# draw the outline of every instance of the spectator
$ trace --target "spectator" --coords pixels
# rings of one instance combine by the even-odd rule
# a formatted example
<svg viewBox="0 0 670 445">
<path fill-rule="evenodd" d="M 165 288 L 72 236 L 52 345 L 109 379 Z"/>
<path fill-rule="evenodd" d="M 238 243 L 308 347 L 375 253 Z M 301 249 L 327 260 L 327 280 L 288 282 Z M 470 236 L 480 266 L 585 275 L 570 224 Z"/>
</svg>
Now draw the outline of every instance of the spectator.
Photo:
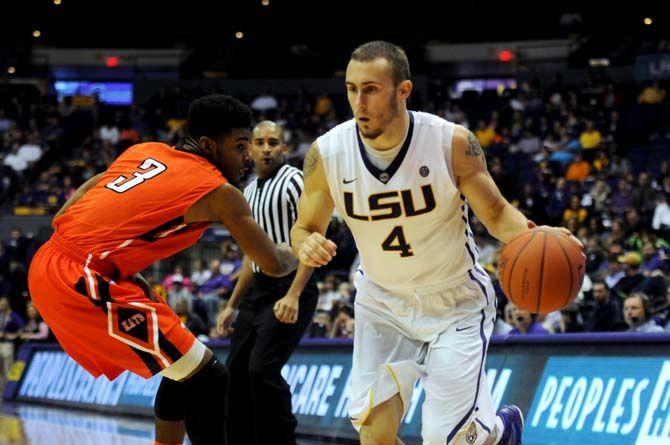
<svg viewBox="0 0 670 445">
<path fill-rule="evenodd" d="M 570 181 L 574 181 L 583 182 L 588 178 L 591 172 L 591 165 L 585 160 L 583 158 L 581 154 L 577 153 L 572 161 L 569 165 L 565 175 L 566 180 Z"/>
<path fill-rule="evenodd" d="M 120 138 L 120 134 L 119 130 L 117 126 L 111 122 L 107 122 L 101 126 L 99 130 L 99 135 L 101 140 L 109 143 L 110 145 L 114 146 L 119 143 Z"/>
<path fill-rule="evenodd" d="M 175 309 L 180 301 L 185 301 L 190 310 L 192 307 L 192 300 L 193 296 L 189 289 L 183 285 L 183 276 L 174 274 L 172 277 L 172 281 L 170 289 L 167 292 L 167 303 L 171 308 Z"/>
<path fill-rule="evenodd" d="M 331 332 L 330 338 L 353 338 L 354 332 L 354 308 L 345 304 L 340 307 L 334 320 Z"/>
<path fill-rule="evenodd" d="M 546 201 L 542 195 L 535 188 L 531 183 L 527 182 L 523 187 L 522 193 L 516 202 L 519 209 L 528 219 L 535 221 L 542 221 L 545 219 L 544 214 L 544 208 L 546 205 Z"/>
<path fill-rule="evenodd" d="M 491 125 L 487 125 L 483 119 L 478 122 L 478 127 L 475 132 L 475 136 L 476 136 L 481 146 L 485 149 L 489 147 L 493 143 L 496 136 L 495 128 Z"/>
<path fill-rule="evenodd" d="M 572 304 L 565 308 L 560 311 L 561 316 L 559 326 L 559 333 L 579 333 L 584 331 L 584 329 L 578 307 L 576 304 Z"/>
<path fill-rule="evenodd" d="M 617 216 L 622 216 L 625 210 L 633 206 L 633 195 L 631 190 L 631 186 L 625 179 L 621 179 L 618 181 L 617 190 L 611 195 L 611 209 L 613 213 Z"/>
<path fill-rule="evenodd" d="M 239 249 L 235 244 L 230 248 L 226 249 L 223 260 L 221 261 L 220 270 L 226 281 L 224 285 L 230 292 L 233 289 L 241 271 L 242 261 Z M 224 294 L 223 297 L 226 298 L 228 294 Z"/>
<path fill-rule="evenodd" d="M 661 271 L 666 271 L 668 268 L 668 259 L 663 249 L 657 249 L 650 240 L 644 243 L 642 253 L 643 258 L 642 272 L 645 277 L 650 277 L 654 271 L 658 270 Z"/>
<path fill-rule="evenodd" d="M 616 284 L 612 289 L 613 293 L 623 299 L 639 286 L 640 286 L 645 279 L 644 275 L 640 271 L 640 267 L 642 260 L 641 255 L 636 252 L 629 252 L 624 255 L 618 257 L 618 262 L 623 265 L 623 270 L 625 274 Z"/>
<path fill-rule="evenodd" d="M 654 81 L 654 83 L 647 85 L 642 91 L 638 97 L 638 103 L 648 105 L 653 105 L 661 103 L 665 98 L 665 90 L 661 89 L 658 83 Z"/>
<path fill-rule="evenodd" d="M 564 211 L 563 215 L 563 219 L 564 223 L 566 223 L 574 218 L 581 224 L 587 219 L 588 213 L 586 209 L 581 206 L 581 198 L 577 195 L 573 195 L 570 199 L 570 206 Z"/>
<path fill-rule="evenodd" d="M 195 270 L 191 274 L 191 282 L 195 285 L 196 289 L 207 281 L 213 275 L 210 269 L 206 268 L 205 264 L 207 264 L 202 260 L 198 260 Z"/>
<path fill-rule="evenodd" d="M 168 292 L 172 289 L 175 280 L 179 282 L 181 286 L 187 288 L 188 290 L 192 290 L 192 284 L 190 279 L 186 277 L 184 273 L 183 266 L 177 265 L 174 269 L 172 273 L 167 276 L 166 277 L 163 282 L 163 285 Z"/>
<path fill-rule="evenodd" d="M 19 147 L 18 154 L 21 158 L 25 160 L 28 165 L 37 161 L 41 158 L 43 151 L 42 147 L 40 145 L 40 139 L 38 133 L 31 133 L 28 138 L 27 142 Z"/>
<path fill-rule="evenodd" d="M 14 342 L 19 336 L 24 325 L 24 320 L 11 308 L 8 297 L 2 296 L 0 299 L 0 358 L 2 361 L 2 366 L 0 369 L 5 376 L 8 375 L 13 363 L 14 351 Z"/>
<path fill-rule="evenodd" d="M 26 323 L 21 331 L 20 339 L 24 341 L 47 341 L 50 337 L 50 330 L 35 307 L 32 303 L 28 303 L 26 312 L 27 318 Z"/>
<path fill-rule="evenodd" d="M 322 91 L 316 99 L 316 102 L 314 108 L 314 114 L 320 117 L 324 117 L 333 111 L 333 102 L 332 100 L 326 91 Z"/>
<path fill-rule="evenodd" d="M 668 206 L 667 197 L 663 192 L 657 193 L 655 202 L 656 204 L 652 220 L 652 229 L 661 233 L 666 239 L 670 239 L 670 206 Z"/>
<path fill-rule="evenodd" d="M 593 121 L 587 121 L 585 130 L 580 134 L 579 141 L 581 146 L 584 151 L 593 150 L 599 148 L 602 140 L 602 136 L 600 132 L 595 127 Z"/>
<path fill-rule="evenodd" d="M 623 318 L 620 303 L 610 296 L 610 291 L 607 285 L 604 281 L 594 281 L 592 291 L 594 303 L 591 311 L 585 312 L 585 331 L 590 332 L 613 332 L 621 329 Z"/>
<path fill-rule="evenodd" d="M 513 321 L 513 306 L 511 302 L 505 305 L 502 313 L 498 309 L 498 315 L 496 318 L 494 326 L 493 335 L 508 335 L 513 328 L 513 324 L 510 323 Z"/>
<path fill-rule="evenodd" d="M 221 273 L 221 260 L 215 259 L 210 262 L 210 267 L 211 277 L 199 287 L 198 294 L 197 306 L 194 310 L 199 311 L 207 322 L 209 326 L 216 326 L 216 317 L 219 306 L 225 295 L 228 295 L 233 286 L 229 275 Z"/>
<path fill-rule="evenodd" d="M 11 150 L 9 154 L 5 156 L 4 160 L 4 164 L 12 168 L 14 172 L 20 176 L 22 176 L 24 172 L 28 167 L 28 161 L 24 157 L 19 154 L 19 144 L 15 142 L 12 146 Z"/>
<path fill-rule="evenodd" d="M 647 297 L 641 293 L 634 293 L 626 298 L 624 301 L 624 313 L 625 321 L 629 328 L 627 332 L 633 332 L 652 333 L 663 332 L 663 328 L 657 325 L 653 319 L 650 319 L 651 316 L 649 306 L 647 302 Z"/>
<path fill-rule="evenodd" d="M 548 334 L 548 332 L 537 319 L 537 315 L 531 313 L 525 310 L 515 307 L 514 310 L 514 328 L 508 333 L 511 335 L 520 335 L 543 334 Z"/>
<path fill-rule="evenodd" d="M 541 147 L 541 141 L 539 137 L 531 131 L 527 130 L 519 141 L 518 146 L 520 151 L 525 154 L 529 155 L 533 155 L 539 152 Z"/>
<path fill-rule="evenodd" d="M 596 235 L 589 238 L 586 244 L 584 252 L 586 256 L 585 265 L 585 270 L 586 274 L 594 274 L 598 273 L 604 260 L 603 247 L 600 241 L 600 237 Z"/>
<path fill-rule="evenodd" d="M 569 192 L 565 178 L 559 177 L 556 181 L 555 187 L 549 197 L 549 200 L 545 210 L 550 223 L 560 221 L 562 218 L 563 212 L 567 205 L 569 197 Z"/>
<path fill-rule="evenodd" d="M 311 325 L 308 328 L 306 336 L 310 338 L 327 338 L 330 334 L 332 330 L 330 316 L 328 311 L 317 310 Z"/>
<path fill-rule="evenodd" d="M 196 337 L 206 336 L 210 333 L 208 327 L 206 324 L 198 314 L 190 310 L 186 300 L 179 300 L 176 304 L 174 309 L 176 314 L 179 316 L 182 322 Z"/>
<path fill-rule="evenodd" d="M 317 305 L 317 310 L 327 311 L 331 311 L 336 302 L 342 302 L 345 298 L 336 289 L 336 282 L 334 274 L 328 274 L 320 287 L 320 293 Z"/>
<path fill-rule="evenodd" d="M 655 208 L 655 199 L 657 192 L 651 185 L 649 173 L 645 172 L 641 172 L 638 178 L 638 182 L 637 186 L 633 192 L 633 207 L 642 215 L 643 219 L 647 224 L 652 218 Z"/>
<path fill-rule="evenodd" d="M 625 246 L 628 250 L 641 251 L 643 244 L 642 236 L 645 235 L 646 230 L 639 213 L 636 208 L 630 208 L 626 210 L 624 219 L 625 221 Z"/>
</svg>

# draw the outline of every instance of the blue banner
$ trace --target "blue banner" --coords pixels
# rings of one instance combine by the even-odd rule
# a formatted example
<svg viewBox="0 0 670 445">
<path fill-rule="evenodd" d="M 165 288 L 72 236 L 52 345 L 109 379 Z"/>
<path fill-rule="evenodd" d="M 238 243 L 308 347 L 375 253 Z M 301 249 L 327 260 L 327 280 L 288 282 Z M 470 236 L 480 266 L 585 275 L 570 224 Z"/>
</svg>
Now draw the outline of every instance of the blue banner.
<svg viewBox="0 0 670 445">
<path fill-rule="evenodd" d="M 633 337 L 623 335 L 522 337 L 493 340 L 487 359 L 487 381 L 495 409 L 509 403 L 520 405 L 526 416 L 524 445 L 670 445 L 670 361 L 659 357 L 670 356 L 670 336 L 637 335 Z M 112 412 L 152 415 L 153 402 L 161 377 L 146 379 L 125 372 L 112 382 L 103 377 L 95 379 L 69 358 L 58 346 L 27 344 L 19 352 L 21 364 L 16 367 L 11 384 L 5 388 L 4 398 L 80 407 Z M 293 410 L 298 420 L 298 431 L 304 434 L 355 439 L 356 434 L 348 419 L 349 390 L 351 375 L 351 342 L 307 342 L 298 348 L 281 372 L 291 388 Z M 407 445 L 421 443 L 420 436 L 424 390 L 418 382 L 399 433 Z M 209 345 L 223 362 L 228 350 L 228 343 L 214 343 Z"/>
<path fill-rule="evenodd" d="M 548 361 L 530 409 L 527 414 L 524 438 L 528 443 L 561 444 L 670 445 L 670 360 L 650 358 L 574 357 L 551 357 Z"/>
</svg>

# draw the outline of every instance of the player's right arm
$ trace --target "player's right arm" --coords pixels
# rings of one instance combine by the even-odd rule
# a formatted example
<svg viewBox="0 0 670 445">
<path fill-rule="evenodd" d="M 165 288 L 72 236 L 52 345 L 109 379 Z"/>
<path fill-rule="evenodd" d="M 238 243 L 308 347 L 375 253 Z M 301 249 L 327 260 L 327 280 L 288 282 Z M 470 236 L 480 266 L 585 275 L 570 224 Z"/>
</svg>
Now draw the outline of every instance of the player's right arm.
<svg viewBox="0 0 670 445">
<path fill-rule="evenodd" d="M 336 244 L 324 237 L 334 208 L 334 203 L 331 196 L 318 146 L 315 141 L 310 148 L 305 158 L 303 167 L 304 189 L 298 204 L 298 217 L 291 231 L 291 241 L 293 249 L 300 262 L 307 266 L 318 267 L 325 265 L 332 260 L 336 253 Z"/>
<path fill-rule="evenodd" d="M 92 177 L 79 187 L 75 192 L 66 202 L 63 206 L 56 214 L 54 217 L 54 219 L 61 215 L 77 201 L 89 190 L 95 186 L 103 175 L 104 172 Z"/>
<path fill-rule="evenodd" d="M 296 263 L 295 258 L 287 244 L 276 246 L 264 231 L 254 220 L 249 206 L 242 193 L 236 188 L 229 184 L 225 184 L 206 196 L 189 209 L 185 218 L 185 222 L 212 221 L 220 222 L 225 225 L 242 250 L 269 276 L 283 276 L 294 270 Z"/>
</svg>

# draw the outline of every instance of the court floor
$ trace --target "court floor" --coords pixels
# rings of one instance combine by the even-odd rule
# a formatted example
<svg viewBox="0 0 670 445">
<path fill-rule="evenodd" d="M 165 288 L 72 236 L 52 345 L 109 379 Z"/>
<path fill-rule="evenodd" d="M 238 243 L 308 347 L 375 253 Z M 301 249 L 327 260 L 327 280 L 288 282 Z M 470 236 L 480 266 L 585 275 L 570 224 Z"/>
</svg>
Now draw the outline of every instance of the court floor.
<svg viewBox="0 0 670 445">
<path fill-rule="evenodd" d="M 153 445 L 153 422 L 147 418 L 121 417 L 114 415 L 93 413 L 80 410 L 69 410 L 30 404 L 2 403 L 0 407 L 0 445 L 139 445 Z M 327 442 L 301 439 L 298 445 L 321 445 Z"/>
</svg>

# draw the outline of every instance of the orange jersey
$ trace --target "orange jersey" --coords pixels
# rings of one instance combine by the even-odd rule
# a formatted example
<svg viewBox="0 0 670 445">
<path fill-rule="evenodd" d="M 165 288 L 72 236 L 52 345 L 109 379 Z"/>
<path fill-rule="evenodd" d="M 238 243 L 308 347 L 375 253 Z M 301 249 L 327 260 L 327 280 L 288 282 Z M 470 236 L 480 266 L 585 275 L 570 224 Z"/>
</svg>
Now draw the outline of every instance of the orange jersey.
<svg viewBox="0 0 670 445">
<path fill-rule="evenodd" d="M 53 222 L 55 234 L 67 240 L 85 254 L 91 254 L 93 260 L 102 260 L 113 264 L 121 277 L 129 276 L 146 268 L 157 260 L 170 256 L 194 244 L 210 223 L 185 224 L 182 219 L 190 207 L 206 195 L 227 182 L 220 172 L 205 159 L 197 155 L 180 151 L 161 143 L 141 143 L 129 148 L 113 162 L 95 186 Z"/>
</svg>

